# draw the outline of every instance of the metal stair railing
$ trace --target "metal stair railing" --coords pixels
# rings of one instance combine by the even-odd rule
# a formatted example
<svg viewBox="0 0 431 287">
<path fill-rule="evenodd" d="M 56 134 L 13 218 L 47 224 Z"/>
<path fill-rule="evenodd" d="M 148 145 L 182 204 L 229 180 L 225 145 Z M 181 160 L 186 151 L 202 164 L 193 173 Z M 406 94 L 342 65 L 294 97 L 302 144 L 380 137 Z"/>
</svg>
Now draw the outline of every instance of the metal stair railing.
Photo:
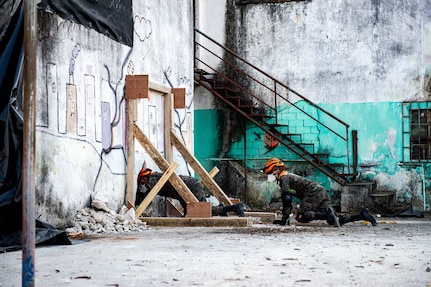
<svg viewBox="0 0 431 287">
<path fill-rule="evenodd" d="M 195 81 L 217 94 L 232 108 L 240 113 L 288 148 L 338 182 L 344 185 L 346 177 L 356 176 L 357 156 L 353 155 L 353 172 L 351 172 L 349 142 L 349 125 L 340 119 L 311 101 L 302 95 L 247 61 L 237 54 L 197 29 L 195 29 Z M 328 162 L 323 162 L 319 156 L 302 148 L 293 140 L 275 128 L 284 124 L 280 123 L 278 108 L 283 104 L 293 107 L 303 117 L 314 122 L 318 134 L 328 134 L 333 145 L 342 145 L 346 147 L 344 154 L 331 155 L 340 161 L 331 165 L 342 165 L 347 167 L 347 171 L 337 172 Z M 230 97 L 234 96 L 245 101 L 254 109 L 252 114 L 244 112 L 241 108 L 226 99 L 228 92 Z M 319 150 L 323 150 L 325 154 L 330 154 L 321 146 Z M 260 116 L 260 121 L 255 119 L 256 116 Z M 353 151 L 357 150 L 354 145 Z M 221 91 L 226 94 L 221 95 Z M 332 149 L 327 146 L 327 150 Z M 356 145 L 355 141 L 351 144 Z"/>
</svg>

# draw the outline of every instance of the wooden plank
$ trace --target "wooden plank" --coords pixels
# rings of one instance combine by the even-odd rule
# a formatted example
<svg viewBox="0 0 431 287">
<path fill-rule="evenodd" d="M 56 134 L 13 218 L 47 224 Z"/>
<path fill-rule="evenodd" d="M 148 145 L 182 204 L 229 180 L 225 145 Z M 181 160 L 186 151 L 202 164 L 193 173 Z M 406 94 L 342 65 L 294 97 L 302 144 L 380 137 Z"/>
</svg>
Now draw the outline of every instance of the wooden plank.
<svg viewBox="0 0 431 287">
<path fill-rule="evenodd" d="M 183 211 L 179 210 L 179 209 L 173 202 L 171 198 L 166 198 L 166 213 L 167 217 L 183 217 Z"/>
<path fill-rule="evenodd" d="M 149 85 L 149 89 L 155 91 L 159 92 L 163 94 L 170 94 L 171 92 L 171 88 L 161 85 L 157 83 L 151 82 L 150 80 Z"/>
<path fill-rule="evenodd" d="M 191 166 L 192 168 L 198 175 L 202 181 L 202 182 L 208 189 L 218 200 L 226 205 L 232 205 L 232 202 L 214 180 L 213 180 L 202 166 L 181 141 L 176 134 L 174 130 L 171 130 L 171 138 L 172 142 L 183 157 Z"/>
<path fill-rule="evenodd" d="M 135 122 L 136 108 L 136 101 L 137 100 L 133 99 L 126 100 L 127 104 L 127 161 L 126 180 L 127 184 L 126 191 L 126 201 L 129 202 L 134 203 L 136 194 L 135 193 L 135 177 L 134 173 L 135 159 L 135 140 L 134 135 L 133 126 Z"/>
<path fill-rule="evenodd" d="M 149 139 L 145 136 L 136 124 L 134 124 L 134 134 L 139 143 L 141 144 L 148 154 L 162 171 L 166 171 L 169 167 L 169 163 L 163 157 L 152 144 Z M 185 202 L 198 202 L 198 200 L 176 173 L 175 173 L 168 179 L 174 188 L 178 191 L 179 195 L 183 198 Z"/>
<path fill-rule="evenodd" d="M 170 134 L 170 130 L 174 127 L 173 106 L 173 94 L 169 93 L 165 95 L 164 99 L 164 139 L 165 157 L 166 159 L 170 164 L 173 160 L 173 153 L 171 139 Z"/>
<path fill-rule="evenodd" d="M 207 174 L 212 178 L 213 178 L 218 174 L 219 170 L 217 167 L 213 167 L 213 169 Z"/>
<path fill-rule="evenodd" d="M 192 203 L 187 203 L 187 217 L 192 218 L 210 218 L 212 215 L 211 202 L 190 202 Z"/>
<path fill-rule="evenodd" d="M 160 190 L 168 180 L 174 172 L 178 165 L 175 161 L 166 171 L 144 199 L 138 207 L 135 212 L 135 217 L 139 217 L 142 213 L 148 206 Z"/>
<path fill-rule="evenodd" d="M 244 212 L 244 216 L 247 217 L 253 218 L 254 223 L 255 222 L 266 223 L 273 223 L 273 222 L 276 218 L 276 213 L 266 212 L 246 212 L 248 211 Z"/>
<path fill-rule="evenodd" d="M 168 217 L 139 217 L 140 220 L 147 223 L 147 225 L 152 226 L 158 226 L 181 227 L 247 227 L 253 225 L 253 219 L 250 217 L 222 217 L 200 218 L 190 218 L 184 217 L 180 218 Z"/>
</svg>

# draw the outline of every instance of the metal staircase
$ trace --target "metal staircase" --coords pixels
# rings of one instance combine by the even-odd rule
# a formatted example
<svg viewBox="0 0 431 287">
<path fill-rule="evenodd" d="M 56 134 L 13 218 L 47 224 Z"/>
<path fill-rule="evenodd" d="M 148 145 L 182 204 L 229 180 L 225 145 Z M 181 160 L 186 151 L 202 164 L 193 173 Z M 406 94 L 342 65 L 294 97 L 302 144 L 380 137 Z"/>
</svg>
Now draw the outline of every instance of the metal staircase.
<svg viewBox="0 0 431 287">
<path fill-rule="evenodd" d="M 195 68 L 194 79 L 195 83 L 207 89 L 230 108 L 258 127 L 264 132 L 301 158 L 341 185 L 352 182 L 356 179 L 357 159 L 357 134 L 354 130 L 351 137 L 353 157 L 350 153 L 349 144 L 349 126 L 339 119 L 307 99 L 289 87 L 248 62 L 235 53 L 195 28 Z M 283 105 L 288 106 L 292 119 L 283 118 L 278 109 Z M 332 156 L 330 146 L 342 147 L 343 152 Z M 322 142 L 325 138 L 330 142 L 325 146 Z M 307 123 L 307 127 L 301 126 L 300 122 Z M 353 160 L 351 166 L 351 156 Z"/>
</svg>

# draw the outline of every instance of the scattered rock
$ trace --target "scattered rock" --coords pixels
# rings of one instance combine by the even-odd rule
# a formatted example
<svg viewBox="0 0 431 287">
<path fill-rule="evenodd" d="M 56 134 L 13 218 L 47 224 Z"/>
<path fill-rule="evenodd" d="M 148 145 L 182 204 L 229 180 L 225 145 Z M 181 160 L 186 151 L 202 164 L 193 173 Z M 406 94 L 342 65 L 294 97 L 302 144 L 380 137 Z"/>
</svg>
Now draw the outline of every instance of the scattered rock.
<svg viewBox="0 0 431 287">
<path fill-rule="evenodd" d="M 138 232 L 146 230 L 147 228 L 146 222 L 143 222 L 139 219 L 135 218 L 135 212 L 133 208 L 128 209 L 124 206 L 120 209 L 119 213 L 109 209 L 106 204 L 101 201 L 97 201 L 97 203 L 92 205 L 92 207 L 87 207 L 78 211 L 76 215 L 72 226 L 66 229 L 66 232 L 71 235 L 88 235 L 104 233 Z"/>
</svg>

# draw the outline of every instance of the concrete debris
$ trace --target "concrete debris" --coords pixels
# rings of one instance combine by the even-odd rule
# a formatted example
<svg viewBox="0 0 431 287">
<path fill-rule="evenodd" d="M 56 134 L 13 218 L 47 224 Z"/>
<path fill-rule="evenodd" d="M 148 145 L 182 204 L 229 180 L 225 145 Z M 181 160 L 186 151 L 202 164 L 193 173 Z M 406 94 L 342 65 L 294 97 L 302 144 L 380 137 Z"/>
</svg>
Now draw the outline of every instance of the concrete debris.
<svg viewBox="0 0 431 287">
<path fill-rule="evenodd" d="M 107 205 L 108 205 L 109 201 L 104 197 L 103 196 L 98 194 L 99 193 L 93 193 L 91 197 L 91 207 L 94 207 L 95 209 L 102 210 L 109 212 L 110 210 Z"/>
<path fill-rule="evenodd" d="M 143 231 L 147 229 L 146 223 L 135 217 L 135 212 L 134 208 L 127 209 L 127 207 L 123 206 L 118 213 L 105 207 L 98 202 L 100 209 L 96 209 L 91 207 L 87 207 L 77 212 L 72 226 L 66 229 L 66 232 L 70 235 L 89 235 L 103 233 L 113 233 L 136 232 Z"/>
</svg>

